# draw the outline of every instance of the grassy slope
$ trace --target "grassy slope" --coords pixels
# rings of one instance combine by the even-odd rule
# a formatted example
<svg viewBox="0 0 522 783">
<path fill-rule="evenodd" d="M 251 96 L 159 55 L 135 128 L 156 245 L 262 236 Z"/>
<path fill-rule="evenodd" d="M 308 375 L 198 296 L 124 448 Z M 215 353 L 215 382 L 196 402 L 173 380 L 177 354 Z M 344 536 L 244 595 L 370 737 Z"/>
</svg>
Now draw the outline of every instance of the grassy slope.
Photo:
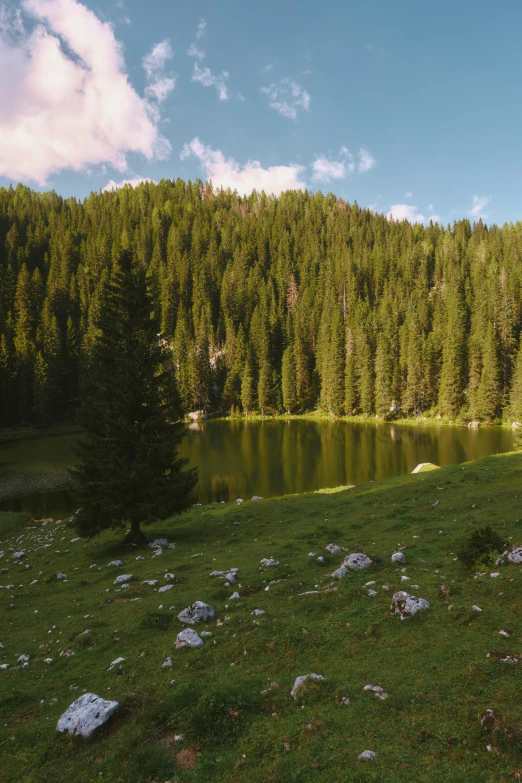
<svg viewBox="0 0 522 783">
<path fill-rule="evenodd" d="M 16 543 L 0 532 L 8 572 L 0 574 L 0 584 L 15 583 L 15 589 L 0 591 L 0 662 L 11 666 L 0 673 L 0 780 L 32 782 L 72 780 L 78 783 L 143 781 L 310 782 L 365 781 L 501 781 L 516 779 L 522 768 L 520 664 L 510 666 L 488 652 L 522 653 L 520 612 L 522 566 L 503 567 L 499 578 L 475 578 L 454 560 L 455 545 L 470 524 L 489 523 L 522 544 L 522 454 L 494 456 L 473 463 L 326 494 L 320 493 L 233 505 L 197 507 L 181 519 L 156 525 L 153 532 L 177 543 L 156 559 L 147 548 L 144 561 L 136 562 L 137 550 L 121 546 L 121 534 L 109 532 L 95 541 L 70 543 L 75 533 L 54 523 L 23 534 L 30 569 L 13 564 L 9 547 Z M 83 690 L 118 700 L 122 707 L 108 727 L 86 742 L 56 734 L 55 725 L 59 716 Z M 196 630 L 211 629 L 213 636 L 200 650 L 174 650 L 178 611 L 196 599 L 211 602 L 219 619 Z M 339 581 L 337 591 L 297 595 L 330 584 L 329 575 L 340 563 L 344 554 L 330 555 L 323 548 L 331 542 L 372 555 L 377 565 Z M 431 609 L 404 622 L 389 613 L 392 592 L 417 582 L 421 587 L 410 592 L 429 599 Z M 322 673 L 327 682 L 308 689 L 297 704 L 288 695 L 297 674 Z M 162 578 L 165 570 L 176 573 L 175 588 L 162 595 L 139 582 L 147 578 Z M 208 578 L 210 570 L 238 567 L 240 587 L 224 588 L 222 581 Z M 401 567 L 391 564 L 390 557 L 398 543 L 405 545 L 411 582 L 401 583 Z M 489 736 L 480 729 L 480 714 L 487 708 L 499 709 L 503 719 Z M 133 573 L 138 581 L 125 592 L 112 585 L 118 573 Z M 384 702 L 361 690 L 368 683 L 382 685 L 391 696 Z M 46 535 L 56 529 L 51 546 L 32 552 L 36 535 Z M 358 754 L 367 748 L 377 752 L 376 762 L 358 763 Z M 259 559 L 273 555 L 281 565 L 260 571 Z M 119 672 L 106 669 L 119 655 L 127 659 Z M 32 656 L 27 670 L 15 661 L 22 652 Z M 377 596 L 369 597 L 364 584 L 376 579 Z M 260 607 L 266 612 L 256 625 L 250 610 Z M 310 549 L 325 556 L 324 565 L 307 556 Z M 124 560 L 124 569 L 107 566 L 116 556 Z M 59 570 L 69 576 L 65 583 L 52 578 Z M 60 649 L 75 650 L 75 656 L 59 658 Z M 265 591 L 267 580 L 287 578 Z M 161 667 L 166 656 L 172 656 L 173 668 Z M 228 601 L 235 588 L 242 600 Z M 267 695 L 260 692 L 277 682 Z M 470 610 L 477 603 L 484 612 Z"/>
</svg>

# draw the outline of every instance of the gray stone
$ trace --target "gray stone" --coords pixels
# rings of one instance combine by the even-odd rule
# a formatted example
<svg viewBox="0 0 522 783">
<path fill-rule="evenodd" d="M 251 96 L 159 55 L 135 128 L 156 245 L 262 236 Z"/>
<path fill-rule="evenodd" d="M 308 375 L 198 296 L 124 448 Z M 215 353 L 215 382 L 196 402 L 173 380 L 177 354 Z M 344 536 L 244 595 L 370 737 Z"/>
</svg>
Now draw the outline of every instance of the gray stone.
<svg viewBox="0 0 522 783">
<path fill-rule="evenodd" d="M 430 606 L 429 602 L 424 599 L 411 596 L 407 593 L 403 591 L 398 591 L 393 595 L 391 608 L 391 612 L 394 613 L 399 614 L 402 620 L 414 616 L 417 612 L 425 610 Z"/>
<path fill-rule="evenodd" d="M 299 691 L 306 681 L 306 680 L 311 679 L 320 681 L 324 681 L 326 679 L 321 675 L 313 673 L 305 675 L 298 676 L 295 681 L 293 687 L 291 691 L 291 696 L 297 701 L 298 693 Z"/>
<path fill-rule="evenodd" d="M 495 561 L 495 565 L 505 565 L 507 562 L 515 564 L 522 564 L 522 547 L 516 547 L 510 551 L 506 551 L 502 553 L 499 558 Z"/>
<path fill-rule="evenodd" d="M 111 561 L 108 565 L 110 566 L 114 566 L 118 567 L 123 566 L 123 561 L 119 560 L 113 560 L 115 561 Z"/>
<path fill-rule="evenodd" d="M 402 552 L 396 552 L 392 554 L 391 558 L 392 562 L 396 563 L 405 564 L 406 562 L 406 557 L 404 553 Z"/>
<path fill-rule="evenodd" d="M 174 573 L 165 573 L 164 578 L 165 581 L 172 581 L 176 578 L 175 577 Z"/>
<path fill-rule="evenodd" d="M 167 657 L 164 662 L 163 661 L 162 667 L 168 667 L 172 666 L 172 659 L 169 657 Z"/>
<path fill-rule="evenodd" d="M 60 732 L 67 732 L 76 736 L 89 737 L 100 726 L 106 723 L 109 718 L 119 707 L 118 701 L 109 701 L 91 693 L 86 693 L 75 700 L 63 714 L 58 721 L 56 729 Z"/>
<path fill-rule="evenodd" d="M 56 574 L 56 579 L 59 580 L 65 580 L 67 579 L 67 575 L 61 572 Z"/>
<path fill-rule="evenodd" d="M 254 495 L 252 498 L 253 502 L 254 501 L 262 500 L 263 498 L 264 497 Z"/>
<path fill-rule="evenodd" d="M 214 610 L 210 605 L 200 601 L 196 601 L 178 614 L 178 619 L 183 623 L 192 625 L 200 621 L 212 619 L 214 618 Z"/>
<path fill-rule="evenodd" d="M 266 612 L 263 610 L 258 608 L 251 610 L 251 615 L 256 616 L 260 616 L 264 614 Z"/>
<path fill-rule="evenodd" d="M 208 631 L 201 631 L 200 636 L 204 638 L 208 638 L 212 637 L 212 633 Z"/>
<path fill-rule="evenodd" d="M 376 756 L 376 753 L 370 750 L 365 750 L 358 756 L 359 760 L 367 761 L 368 760 L 375 760 Z"/>
<path fill-rule="evenodd" d="M 119 575 L 114 581 L 115 586 L 116 585 L 121 584 L 128 581 L 134 579 L 133 575 L 129 574 L 122 574 L 124 575 Z"/>
<path fill-rule="evenodd" d="M 149 548 L 155 549 L 167 546 L 168 542 L 168 540 L 163 538 L 159 538 L 148 544 Z"/>
<path fill-rule="evenodd" d="M 279 561 L 271 558 L 264 558 L 259 562 L 264 566 L 274 566 L 279 565 Z"/>
<path fill-rule="evenodd" d="M 169 584 L 163 586 L 158 589 L 158 593 L 162 593 L 172 589 L 173 585 Z"/>
<path fill-rule="evenodd" d="M 223 577 L 229 579 L 229 578 L 231 574 L 235 574 L 238 572 L 238 568 L 232 568 L 226 570 L 220 571 L 216 570 L 210 573 L 211 578 L 212 577 Z"/>
<path fill-rule="evenodd" d="M 113 661 L 109 666 L 107 671 L 111 671 L 112 670 L 117 666 L 125 661 L 125 658 L 121 657 L 119 657 Z"/>
<path fill-rule="evenodd" d="M 352 570 L 362 570 L 367 568 L 373 564 L 371 559 L 367 556 L 362 553 L 354 553 L 345 557 L 343 564 L 346 567 Z"/>
<path fill-rule="evenodd" d="M 191 628 L 187 628 L 182 631 L 178 634 L 176 639 L 175 646 L 178 649 L 189 646 L 190 647 L 199 647 L 204 645 L 204 641 L 200 637 L 195 630 Z"/>
<path fill-rule="evenodd" d="M 327 551 L 333 554 L 342 550 L 340 546 L 330 543 L 325 548 Z"/>
<path fill-rule="evenodd" d="M 236 591 L 231 595 L 229 600 L 239 600 L 240 598 L 240 594 Z"/>
<path fill-rule="evenodd" d="M 153 587 L 158 583 L 158 582 L 157 578 L 156 580 L 145 580 L 141 583 L 143 584 L 146 584 Z"/>
<path fill-rule="evenodd" d="M 331 576 L 338 579 L 342 578 L 348 574 L 349 570 L 343 565 L 340 566 L 340 567 L 333 572 L 332 572 Z"/>
<path fill-rule="evenodd" d="M 29 659 L 29 655 L 25 654 L 19 655 L 18 662 L 28 662 L 30 658 Z"/>
</svg>

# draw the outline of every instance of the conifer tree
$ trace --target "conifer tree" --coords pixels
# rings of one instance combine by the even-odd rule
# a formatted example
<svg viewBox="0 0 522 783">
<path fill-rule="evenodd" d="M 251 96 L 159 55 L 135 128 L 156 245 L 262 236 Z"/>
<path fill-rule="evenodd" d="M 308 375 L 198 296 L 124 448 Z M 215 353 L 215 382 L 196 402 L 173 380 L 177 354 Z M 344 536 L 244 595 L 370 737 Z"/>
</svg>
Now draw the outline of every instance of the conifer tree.
<svg viewBox="0 0 522 783">
<path fill-rule="evenodd" d="M 282 365 L 282 386 L 283 404 L 287 414 L 291 414 L 296 404 L 297 397 L 296 390 L 296 370 L 293 346 L 289 345 L 285 350 L 283 354 Z"/>
<path fill-rule="evenodd" d="M 98 326 L 101 334 L 94 344 L 85 379 L 78 420 L 85 433 L 79 440 L 77 450 L 78 463 L 73 471 L 76 498 L 81 508 L 77 517 L 77 530 L 84 535 L 94 535 L 106 528 L 130 525 L 130 539 L 134 542 L 142 541 L 141 524 L 182 512 L 190 505 L 190 493 L 197 480 L 197 469 L 185 469 L 187 460 L 178 458 L 177 450 L 184 433 L 180 403 L 173 372 L 169 370 L 170 354 L 158 337 L 158 322 L 152 314 L 153 308 L 144 271 L 134 265 L 131 250 L 122 250 L 119 256 L 117 269 L 104 292 Z"/>
<path fill-rule="evenodd" d="M 476 403 L 477 417 L 481 420 L 489 421 L 496 417 L 498 407 L 500 400 L 500 390 L 499 386 L 500 372 L 497 351 L 497 341 L 494 326 L 490 324 L 486 332 L 483 349 L 483 363 L 480 381 L 477 391 L 477 405 Z"/>
<path fill-rule="evenodd" d="M 515 363 L 512 381 L 509 403 L 509 414 L 512 420 L 521 424 L 522 426 L 522 333 L 520 334 L 519 347 Z"/>
<path fill-rule="evenodd" d="M 247 358 L 244 367 L 241 382 L 241 403 L 246 416 L 253 409 L 254 403 L 254 380 L 251 368 L 251 359 Z"/>
</svg>

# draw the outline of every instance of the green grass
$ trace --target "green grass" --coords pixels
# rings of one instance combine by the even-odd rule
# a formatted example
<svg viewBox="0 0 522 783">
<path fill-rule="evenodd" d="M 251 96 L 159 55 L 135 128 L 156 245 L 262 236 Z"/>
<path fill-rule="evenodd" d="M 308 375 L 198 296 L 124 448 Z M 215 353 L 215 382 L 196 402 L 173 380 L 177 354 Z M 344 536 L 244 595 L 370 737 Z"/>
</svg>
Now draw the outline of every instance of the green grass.
<svg viewBox="0 0 522 783">
<path fill-rule="evenodd" d="M 77 783 L 166 783 L 242 783 L 430 782 L 487 783 L 521 779 L 522 771 L 522 712 L 519 664 L 502 663 L 497 653 L 522 655 L 522 566 L 501 567 L 499 577 L 476 576 L 454 559 L 462 538 L 479 525 L 489 524 L 514 544 L 522 544 L 522 455 L 511 454 L 329 493 L 318 493 L 261 501 L 196 507 L 182 518 L 157 524 L 149 532 L 177 544 L 156 558 L 150 550 L 124 547 L 121 533 L 108 532 L 96 540 L 71 543 L 76 534 L 65 525 L 17 522 L 17 532 L 0 527 L 2 583 L 15 586 L 0 590 L 0 663 L 10 663 L 0 674 L 0 781 L 36 783 L 67 780 Z M 84 690 L 119 700 L 121 707 L 108 725 L 87 741 L 60 735 L 54 730 L 59 716 Z M 176 650 L 177 613 L 196 599 L 210 602 L 217 613 L 214 621 L 195 629 L 213 632 L 202 649 Z M 376 565 L 337 582 L 335 591 L 322 591 L 345 555 L 325 552 L 328 542 L 370 554 Z M 399 588 L 428 599 L 431 609 L 404 622 L 390 614 L 391 595 Z M 295 677 L 312 671 L 325 676 L 325 682 L 309 685 L 297 703 L 289 696 Z M 162 579 L 167 570 L 177 575 L 173 589 L 161 595 L 140 581 Z M 238 582 L 229 588 L 209 576 L 210 570 L 239 567 Z M 402 568 L 390 562 L 397 545 L 404 545 L 410 582 L 401 582 Z M 490 707 L 502 716 L 488 734 L 480 727 L 480 715 Z M 383 702 L 362 690 L 366 684 L 382 685 L 390 697 Z M 129 589 L 120 591 L 112 583 L 120 572 L 136 576 Z M 357 755 L 367 748 L 378 753 L 375 762 L 360 763 Z M 26 548 L 25 563 L 16 566 L 10 548 Z M 281 565 L 260 570 L 259 559 L 272 556 Z M 120 670 L 107 671 L 110 663 L 120 655 L 126 659 Z M 16 660 L 22 652 L 32 656 L 25 670 Z M 115 557 L 124 560 L 124 569 L 107 566 Z M 375 580 L 376 597 L 369 597 L 367 581 Z M 324 564 L 307 556 L 311 550 L 325 557 Z M 266 610 L 258 619 L 250 615 L 254 607 Z M 167 655 L 173 659 L 172 669 L 161 667 Z M 235 589 L 242 595 L 239 601 L 228 600 Z M 64 648 L 75 652 L 71 657 L 58 657 Z M 67 581 L 56 581 L 56 572 L 67 573 Z M 284 580 L 264 591 L 269 580 Z M 53 530 L 53 541 L 42 540 Z"/>
</svg>

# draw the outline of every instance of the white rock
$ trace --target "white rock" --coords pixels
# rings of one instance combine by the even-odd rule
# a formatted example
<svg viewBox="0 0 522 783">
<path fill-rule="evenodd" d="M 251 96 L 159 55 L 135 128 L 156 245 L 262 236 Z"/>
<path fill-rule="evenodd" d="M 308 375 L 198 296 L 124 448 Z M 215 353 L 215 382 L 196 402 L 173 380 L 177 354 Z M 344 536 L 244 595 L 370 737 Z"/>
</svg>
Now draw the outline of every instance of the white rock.
<svg viewBox="0 0 522 783">
<path fill-rule="evenodd" d="M 176 578 L 175 577 L 174 573 L 165 573 L 164 578 L 165 581 L 172 581 Z"/>
<path fill-rule="evenodd" d="M 153 587 L 157 584 L 159 580 L 155 579 L 157 580 L 145 580 L 141 583 L 143 584 L 146 584 Z"/>
<path fill-rule="evenodd" d="M 210 605 L 200 601 L 196 601 L 178 614 L 178 619 L 183 623 L 192 625 L 199 621 L 213 619 L 214 615 L 214 610 Z"/>
<path fill-rule="evenodd" d="M 369 591 L 368 589 L 368 594 L 371 598 L 372 597 L 376 595 L 377 595 L 376 591 L 372 589 L 371 589 Z"/>
<path fill-rule="evenodd" d="M 302 687 L 306 680 L 310 679 L 322 681 L 326 679 L 321 675 L 312 673 L 306 675 L 298 676 L 295 681 L 293 687 L 291 691 L 291 695 L 296 701 L 300 688 Z"/>
<path fill-rule="evenodd" d="M 401 581 L 409 581 L 410 579 L 411 578 L 405 575 L 402 575 L 401 577 Z"/>
<path fill-rule="evenodd" d="M 53 659 L 51 658 L 45 658 L 44 661 L 48 665 L 53 663 Z"/>
<path fill-rule="evenodd" d="M 65 732 L 85 737 L 89 737 L 99 726 L 103 725 L 118 708 L 120 704 L 116 701 L 109 701 L 91 693 L 86 693 L 75 700 L 63 714 L 58 721 L 56 729 L 60 732 Z"/>
<path fill-rule="evenodd" d="M 164 662 L 163 661 L 162 667 L 168 667 L 172 666 L 172 659 L 169 657 L 167 657 Z"/>
<path fill-rule="evenodd" d="M 23 654 L 19 656 L 18 661 L 19 662 L 25 662 L 29 661 L 30 658 L 28 654 Z"/>
<path fill-rule="evenodd" d="M 262 500 L 263 498 L 264 497 L 254 495 L 252 498 L 253 501 Z"/>
<path fill-rule="evenodd" d="M 478 612 L 482 612 L 483 611 L 479 606 L 475 605 L 474 605 L 470 608 L 473 610 Z"/>
<path fill-rule="evenodd" d="M 231 595 L 229 600 L 239 600 L 240 598 L 240 594 L 236 591 Z"/>
<path fill-rule="evenodd" d="M 163 586 L 158 589 L 158 593 L 163 593 L 173 588 L 173 585 L 169 584 Z"/>
<path fill-rule="evenodd" d="M 25 551 L 16 551 L 18 552 L 14 552 L 12 556 L 12 559 L 20 559 L 25 556 Z"/>
<path fill-rule="evenodd" d="M 67 579 L 67 575 L 61 572 L 56 574 L 56 579 L 59 580 L 65 580 Z"/>
<path fill-rule="evenodd" d="M 231 574 L 237 574 L 238 570 L 238 568 L 233 568 L 221 571 L 216 570 L 210 573 L 210 577 L 223 577 L 228 579 L 229 578 Z"/>
<path fill-rule="evenodd" d="M 316 555 L 316 553 L 314 552 L 309 552 L 308 555 L 308 557 L 315 557 Z"/>
<path fill-rule="evenodd" d="M 333 554 L 334 553 L 341 551 L 341 547 L 337 545 L 330 543 L 324 548 L 328 551 Z"/>
<path fill-rule="evenodd" d="M 322 556 L 318 556 L 317 559 L 317 561 L 322 563 L 323 561 L 324 563 L 324 557 Z"/>
<path fill-rule="evenodd" d="M 404 564 L 406 563 L 406 557 L 404 553 L 402 552 L 396 552 L 392 554 L 391 558 L 392 562 Z"/>
<path fill-rule="evenodd" d="M 9 664 L 1 664 L 0 666 L 0 670 L 4 670 L 8 668 L 9 666 Z"/>
<path fill-rule="evenodd" d="M 123 566 L 123 561 L 119 560 L 113 560 L 115 561 L 111 561 L 108 565 L 110 566 L 114 566 L 118 567 Z"/>
<path fill-rule="evenodd" d="M 500 555 L 495 562 L 495 566 L 504 565 L 508 562 L 515 564 L 522 564 L 522 547 L 517 547 L 509 551 L 507 550 Z"/>
<path fill-rule="evenodd" d="M 279 561 L 271 558 L 265 558 L 261 559 L 260 564 L 264 566 L 274 566 L 279 565 Z"/>
<path fill-rule="evenodd" d="M 344 558 L 343 565 L 350 569 L 355 570 L 361 570 L 367 568 L 372 565 L 372 560 L 367 556 L 361 553 L 353 553 Z"/>
<path fill-rule="evenodd" d="M 364 686 L 363 690 L 368 692 L 372 692 L 375 697 L 384 700 L 390 695 L 380 686 L 375 686 L 370 684 L 365 686 Z"/>
<path fill-rule="evenodd" d="M 204 638 L 208 638 L 212 637 L 212 633 L 208 631 L 201 631 L 200 634 L 200 636 Z"/>
<path fill-rule="evenodd" d="M 503 630 L 501 630 L 500 629 L 499 634 L 505 637 L 509 637 L 509 633 Z"/>
<path fill-rule="evenodd" d="M 263 610 L 258 608 L 251 610 L 251 615 L 258 616 L 260 616 L 264 614 L 266 612 Z"/>
<path fill-rule="evenodd" d="M 491 574 L 490 572 L 490 577 L 495 578 L 501 575 L 500 574 L 499 572 L 492 572 Z"/>
<path fill-rule="evenodd" d="M 129 580 L 133 579 L 133 575 L 129 574 L 122 574 L 124 575 L 119 575 L 114 581 L 114 585 L 121 584 L 128 581 Z"/>
<path fill-rule="evenodd" d="M 333 572 L 332 572 L 331 576 L 338 579 L 342 578 L 348 574 L 349 570 L 343 565 L 340 566 L 340 567 Z"/>
<path fill-rule="evenodd" d="M 374 760 L 376 757 L 376 753 L 373 751 L 369 750 L 365 750 L 358 756 L 359 760 Z"/>
<path fill-rule="evenodd" d="M 199 647 L 204 645 L 204 641 L 200 637 L 195 630 L 191 628 L 187 628 L 180 632 L 177 636 L 175 644 L 176 648 L 180 648 L 188 646 L 191 647 Z"/>
<path fill-rule="evenodd" d="M 243 503 L 243 499 L 239 498 L 237 498 L 235 502 L 239 505 L 239 504 Z"/>
<path fill-rule="evenodd" d="M 148 544 L 149 548 L 156 549 L 161 548 L 167 546 L 168 542 L 168 540 L 163 538 L 159 538 Z"/>
<path fill-rule="evenodd" d="M 140 555 L 135 558 L 137 562 L 138 561 L 143 561 L 145 560 L 144 556 Z"/>
<path fill-rule="evenodd" d="M 71 543 L 74 543 L 80 540 L 80 537 L 76 537 L 76 538 L 71 539 Z"/>
<path fill-rule="evenodd" d="M 109 666 L 107 671 L 110 671 L 120 664 L 125 661 L 125 658 L 121 657 L 119 657 L 113 661 Z"/>
<path fill-rule="evenodd" d="M 407 593 L 403 591 L 398 591 L 393 595 L 391 609 L 392 613 L 400 614 L 401 620 L 406 619 L 414 615 L 418 612 L 429 608 L 429 602 L 424 599 L 411 596 Z"/>
</svg>

